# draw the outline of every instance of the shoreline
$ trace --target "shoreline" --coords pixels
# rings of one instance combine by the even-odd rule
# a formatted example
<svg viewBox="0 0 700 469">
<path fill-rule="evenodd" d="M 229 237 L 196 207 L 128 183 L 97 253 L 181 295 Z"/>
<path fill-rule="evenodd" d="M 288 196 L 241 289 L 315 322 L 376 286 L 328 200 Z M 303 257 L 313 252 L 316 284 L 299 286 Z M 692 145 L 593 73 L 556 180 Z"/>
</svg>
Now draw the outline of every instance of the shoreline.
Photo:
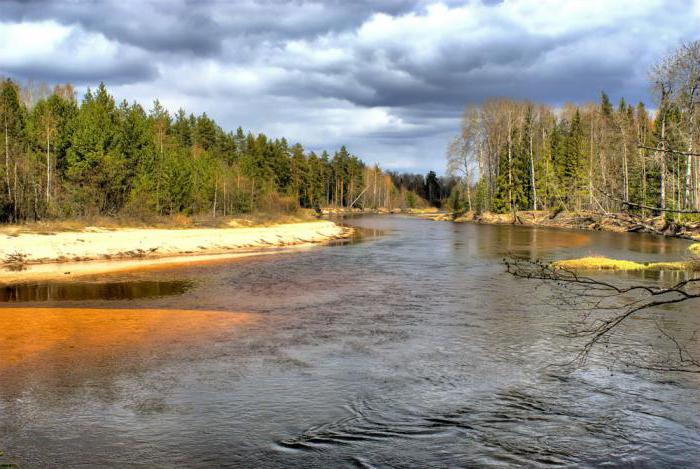
<svg viewBox="0 0 700 469">
<path fill-rule="evenodd" d="M 0 271 L 0 285 L 42 280 L 69 279 L 77 277 L 144 269 L 156 269 L 229 260 L 247 257 L 289 252 L 351 237 L 354 231 L 330 221 L 314 221 L 255 227 L 165 229 L 157 228 L 120 228 L 114 229 L 87 227 L 80 231 L 63 231 L 47 233 L 14 233 L 0 232 L 0 261 L 3 267 Z"/>
<path fill-rule="evenodd" d="M 496 214 L 487 212 L 479 215 L 469 213 L 453 219 L 451 214 L 443 212 L 435 214 L 416 214 L 416 217 L 436 221 L 450 221 L 456 223 L 468 223 L 492 225 L 508 225 L 571 231 L 599 231 L 613 233 L 635 233 L 650 234 L 667 238 L 683 239 L 689 242 L 688 250 L 691 259 L 683 261 L 641 263 L 618 259 L 612 259 L 600 256 L 591 256 L 557 261 L 552 264 L 556 267 L 579 271 L 596 270 L 630 271 L 653 270 L 671 270 L 693 272 L 700 271 L 700 223 L 693 226 L 668 226 L 660 216 L 655 219 L 639 221 L 623 214 L 612 214 L 604 215 L 584 212 L 580 213 L 534 211 L 525 211 L 514 214 Z"/>
<path fill-rule="evenodd" d="M 592 212 L 561 212 L 557 213 L 549 211 L 520 211 L 515 213 L 515 220 L 512 214 L 497 214 L 489 212 L 478 214 L 470 212 L 455 218 L 446 212 L 434 213 L 414 214 L 415 217 L 436 221 L 450 221 L 456 223 L 468 223 L 498 225 L 508 225 L 586 231 L 601 231 L 615 233 L 643 233 L 698 242 L 700 238 L 700 223 L 686 225 L 668 224 L 661 217 L 639 220 L 624 214 L 600 214 Z"/>
</svg>

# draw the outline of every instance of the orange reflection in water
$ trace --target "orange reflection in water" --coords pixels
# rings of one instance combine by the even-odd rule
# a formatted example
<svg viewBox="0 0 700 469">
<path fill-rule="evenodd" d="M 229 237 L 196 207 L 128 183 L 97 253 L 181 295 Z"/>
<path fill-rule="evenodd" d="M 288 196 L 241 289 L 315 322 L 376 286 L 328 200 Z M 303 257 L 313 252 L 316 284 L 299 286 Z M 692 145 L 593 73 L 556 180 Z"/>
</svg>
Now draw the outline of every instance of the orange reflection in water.
<svg viewBox="0 0 700 469">
<path fill-rule="evenodd" d="M 14 308 L 0 308 L 0 378 L 6 386 L 10 380 L 39 380 L 63 374 L 76 375 L 112 372 L 125 368 L 142 368 L 150 363 L 179 356 L 187 356 L 194 346 L 230 336 L 243 325 L 252 321 L 255 316 L 245 313 L 181 310 L 140 309 Z"/>
<path fill-rule="evenodd" d="M 492 245 L 494 243 L 510 252 L 526 254 L 532 257 L 540 257 L 561 249 L 571 249 L 584 247 L 591 244 L 592 240 L 590 233 L 563 230 L 543 229 L 528 227 L 509 227 L 482 225 L 489 226 L 489 230 L 483 230 L 484 236 L 478 238 L 488 246 L 483 249 L 488 252 L 493 250 Z"/>
</svg>

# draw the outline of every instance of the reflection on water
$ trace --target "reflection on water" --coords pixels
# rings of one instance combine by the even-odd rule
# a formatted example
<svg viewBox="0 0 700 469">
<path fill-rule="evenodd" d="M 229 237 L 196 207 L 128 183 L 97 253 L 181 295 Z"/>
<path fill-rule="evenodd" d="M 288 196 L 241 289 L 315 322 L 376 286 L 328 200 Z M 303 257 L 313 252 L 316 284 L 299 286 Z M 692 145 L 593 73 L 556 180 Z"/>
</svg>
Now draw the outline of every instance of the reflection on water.
<svg viewBox="0 0 700 469">
<path fill-rule="evenodd" d="M 530 258 L 540 258 L 554 251 L 565 249 L 572 249 L 590 246 L 592 240 L 589 233 L 574 231 L 560 231 L 556 236 L 552 235 L 551 230 L 543 230 L 524 227 L 515 227 L 505 230 L 494 227 L 489 227 L 485 229 L 492 232 L 494 237 L 480 236 L 481 241 L 490 244 L 494 242 L 502 246 L 507 247 L 509 252 L 515 255 L 521 255 Z"/>
<path fill-rule="evenodd" d="M 339 225 L 353 228 L 352 235 L 346 238 L 341 238 L 330 240 L 326 245 L 333 246 L 339 246 L 358 243 L 376 238 L 385 234 L 384 230 L 368 227 L 358 227 L 345 222 L 342 220 L 333 220 Z"/>
<path fill-rule="evenodd" d="M 8 308 L 0 309 L 0 377 L 0 394 L 21 390 L 23 386 L 63 380 L 69 375 L 71 380 L 79 378 L 92 379 L 101 374 L 111 374 L 132 366 L 143 367 L 144 363 L 162 356 L 173 350 L 208 341 L 225 331 L 229 333 L 252 320 L 252 315 L 243 313 L 141 309 Z"/>
<path fill-rule="evenodd" d="M 128 300 L 182 294 L 192 287 L 192 282 L 179 280 L 173 281 L 162 281 L 141 280 L 137 281 L 107 282 L 92 283 L 88 282 L 24 284 L 0 286 L 0 302 L 35 302 L 58 301 L 95 300 L 99 299 L 110 300 Z"/>
<path fill-rule="evenodd" d="M 553 288 L 505 275 L 501 259 L 509 253 L 546 260 L 597 255 L 641 261 L 666 261 L 684 258 L 689 243 L 643 236 L 443 223 L 395 216 L 346 218 L 348 224 L 368 229 L 359 242 L 230 263 L 192 266 L 176 270 L 134 273 L 113 282 L 193 281 L 193 287 L 177 295 L 106 300 L 96 295 L 79 303 L 85 307 L 107 307 L 111 310 L 0 309 L 0 415 L 0 448 L 27 467 L 96 465 L 119 466 L 392 467 L 555 466 L 691 466 L 700 460 L 700 398 L 698 377 L 666 374 L 619 366 L 601 349 L 582 370 L 552 365 L 570 361 L 579 348 L 561 333 L 579 313 L 547 305 Z M 689 334 L 700 328 L 697 304 L 687 303 L 648 313 L 626 323 L 619 346 L 628 351 L 674 352 L 656 325 L 671 333 Z M 614 282 L 672 282 L 672 277 L 650 278 L 615 274 Z M 250 315 L 169 312 L 182 309 L 251 311 Z"/>
</svg>

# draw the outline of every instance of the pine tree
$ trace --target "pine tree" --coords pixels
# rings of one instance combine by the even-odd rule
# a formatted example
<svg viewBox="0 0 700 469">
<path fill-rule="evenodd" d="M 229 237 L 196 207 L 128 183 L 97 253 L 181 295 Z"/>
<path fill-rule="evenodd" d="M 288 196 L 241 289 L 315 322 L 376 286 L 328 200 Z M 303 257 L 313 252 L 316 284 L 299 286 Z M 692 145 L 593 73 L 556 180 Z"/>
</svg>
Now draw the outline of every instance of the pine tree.
<svg viewBox="0 0 700 469">
<path fill-rule="evenodd" d="M 505 147 L 501 152 L 499 156 L 498 174 L 496 180 L 496 188 L 491 209 L 496 213 L 502 214 L 510 212 L 512 209 L 512 186 L 509 182 L 509 173 L 510 167 Z"/>
<path fill-rule="evenodd" d="M 86 214 L 90 212 L 105 213 L 113 213 L 118 208 L 111 198 L 113 185 L 121 180 L 120 173 L 123 162 L 119 155 L 111 152 L 115 148 L 118 124 L 114 99 L 108 93 L 105 86 L 102 82 L 94 93 L 89 88 L 72 126 L 71 145 L 67 153 L 68 167 L 66 174 L 72 201 L 71 206 L 80 214 Z"/>
<path fill-rule="evenodd" d="M 583 132 L 580 113 L 578 108 L 570 125 L 570 128 L 565 140 L 564 147 L 563 169 L 562 176 L 564 187 L 568 188 L 568 195 L 567 200 L 572 203 L 574 202 L 580 207 L 582 196 L 581 192 L 586 189 L 583 186 L 583 169 L 585 158 L 583 148 Z"/>
<path fill-rule="evenodd" d="M 16 220 L 18 215 L 18 199 L 16 179 L 15 175 L 19 156 L 23 150 L 22 133 L 24 113 L 19 97 L 19 91 L 17 86 L 13 81 L 6 79 L 0 85 L 0 135 L 2 139 L 4 162 L 3 168 L 5 189 L 0 200 L 0 221 Z"/>
<path fill-rule="evenodd" d="M 613 108 L 609 98 L 607 94 L 603 91 L 601 94 L 601 112 L 604 117 L 608 118 L 612 117 L 613 113 Z"/>
</svg>

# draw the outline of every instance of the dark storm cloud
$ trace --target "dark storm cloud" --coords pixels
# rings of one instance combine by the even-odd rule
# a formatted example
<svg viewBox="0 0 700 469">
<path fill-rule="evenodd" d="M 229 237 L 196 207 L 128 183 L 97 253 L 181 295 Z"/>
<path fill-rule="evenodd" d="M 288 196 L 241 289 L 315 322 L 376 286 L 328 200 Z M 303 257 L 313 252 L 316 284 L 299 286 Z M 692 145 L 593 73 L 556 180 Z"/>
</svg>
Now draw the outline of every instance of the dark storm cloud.
<svg viewBox="0 0 700 469">
<path fill-rule="evenodd" d="M 557 105 L 569 101 L 580 102 L 597 98 L 602 89 L 617 94 L 626 93 L 636 99 L 648 99 L 648 85 L 644 76 L 634 76 L 647 47 L 646 41 L 639 41 L 633 36 L 620 38 L 615 36 L 616 31 L 606 27 L 553 37 L 522 34 L 516 31 L 474 43 L 457 40 L 443 44 L 435 57 L 425 62 L 415 62 L 410 49 L 398 47 L 384 51 L 383 57 L 388 64 L 382 68 L 377 68 L 373 50 L 360 50 L 355 56 L 359 61 L 340 67 L 316 67 L 325 73 L 319 77 L 309 74 L 299 81 L 282 83 L 274 89 L 281 94 L 317 95 L 341 98 L 362 106 L 408 107 L 442 103 L 452 107 L 481 101 L 490 96 L 507 96 L 515 98 L 547 102 Z M 590 36 L 615 39 L 623 45 L 624 53 L 620 54 L 599 49 L 584 51 L 584 40 Z M 580 55 L 569 54 L 554 58 L 545 68 L 543 63 L 548 55 L 568 47 L 581 51 Z M 304 69 L 302 64 L 302 71 L 313 72 L 313 66 Z M 642 69 L 651 64 L 642 61 Z"/>
<path fill-rule="evenodd" d="M 187 5 L 174 2 L 145 2 L 127 1 L 101 2 L 93 1 L 61 2 L 46 0 L 23 1 L 11 0 L 4 3 L 2 18 L 6 21 L 31 21 L 52 20 L 65 25 L 78 25 L 89 31 L 98 32 L 111 39 L 147 50 L 181 52 L 185 51 L 197 54 L 210 54 L 220 51 L 221 32 L 219 25 L 213 20 L 209 12 L 202 12 L 200 7 L 187 8 Z"/>
<path fill-rule="evenodd" d="M 604 89 L 615 99 L 623 95 L 630 101 L 648 100 L 647 67 L 683 39 L 697 39 L 700 8 L 697 1 L 633 0 L 572 2 L 540 0 L 449 0 L 438 3 L 430 0 L 281 0 L 193 1 L 186 0 L 34 1 L 7 0 L 0 4 L 0 36 L 22 43 L 0 48 L 0 73 L 42 81 L 70 81 L 83 86 L 104 80 L 127 98 L 147 101 L 158 95 L 175 108 L 185 106 L 196 112 L 207 111 L 228 127 L 247 126 L 296 138 L 315 148 L 349 143 L 371 154 L 362 156 L 401 168 L 441 168 L 447 134 L 456 131 L 464 105 L 481 102 L 492 96 L 505 96 L 560 105 L 567 101 L 580 102 L 595 100 Z"/>
<path fill-rule="evenodd" d="M 379 0 L 351 1 L 334 0 L 314 1 L 262 0 L 258 1 L 248 0 L 233 2 L 188 0 L 184 1 L 159 0 L 153 1 L 88 1 L 62 2 L 50 0 L 7 0 L 3 5 L 2 20 L 21 21 L 53 20 L 66 25 L 77 24 L 88 30 L 100 32 L 109 38 L 148 50 L 162 52 L 188 52 L 200 55 L 215 55 L 221 53 L 224 40 L 235 37 L 242 43 L 269 40 L 283 41 L 292 38 L 306 38 L 332 31 L 344 30 L 356 26 L 374 13 L 400 14 L 411 10 L 417 3 L 413 1 Z"/>
<path fill-rule="evenodd" d="M 28 64 L 15 67 L 0 67 L 0 73 L 17 79 L 48 83 L 69 83 L 90 85 L 102 82 L 117 85 L 139 81 L 146 81 L 155 78 L 158 74 L 157 68 L 152 65 L 131 61 L 125 61 L 117 65 L 76 67 L 69 64 L 39 63 Z"/>
</svg>

